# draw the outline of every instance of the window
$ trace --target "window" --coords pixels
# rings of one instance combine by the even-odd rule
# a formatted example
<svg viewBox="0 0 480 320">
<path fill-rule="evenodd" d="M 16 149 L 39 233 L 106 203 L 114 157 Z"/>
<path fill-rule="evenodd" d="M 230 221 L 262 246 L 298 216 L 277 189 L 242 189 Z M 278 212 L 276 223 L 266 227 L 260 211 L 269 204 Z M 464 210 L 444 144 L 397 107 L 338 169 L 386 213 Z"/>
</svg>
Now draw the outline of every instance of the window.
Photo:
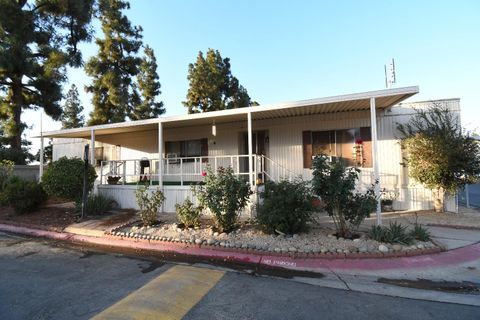
<svg viewBox="0 0 480 320">
<path fill-rule="evenodd" d="M 204 157 L 208 156 L 208 139 L 194 139 L 196 140 L 172 141 L 167 141 L 165 144 L 165 154 L 169 157 L 173 157 L 174 154 L 177 157 Z"/>
<path fill-rule="evenodd" d="M 372 167 L 371 150 L 371 136 L 370 127 L 356 128 L 339 130 L 319 131 L 303 131 L 303 142 L 304 168 L 311 168 L 311 159 L 317 155 L 324 154 L 331 157 L 335 157 L 344 162 L 346 166 L 368 167 Z"/>
</svg>

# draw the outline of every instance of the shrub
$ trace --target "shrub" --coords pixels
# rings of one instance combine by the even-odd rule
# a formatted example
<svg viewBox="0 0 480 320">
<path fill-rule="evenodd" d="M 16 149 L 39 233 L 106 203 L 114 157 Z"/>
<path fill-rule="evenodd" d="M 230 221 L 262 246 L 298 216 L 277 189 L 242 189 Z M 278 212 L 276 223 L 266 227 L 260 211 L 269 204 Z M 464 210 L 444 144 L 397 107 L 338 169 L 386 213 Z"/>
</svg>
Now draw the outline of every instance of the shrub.
<svg viewBox="0 0 480 320">
<path fill-rule="evenodd" d="M 85 213 L 87 215 L 100 215 L 104 214 L 113 208 L 117 204 L 112 198 L 106 197 L 100 194 L 96 195 L 89 195 L 86 202 Z M 81 211 L 82 204 L 80 200 L 79 202 L 76 202 L 77 211 Z"/>
<path fill-rule="evenodd" d="M 413 238 L 407 231 L 407 226 L 405 226 L 395 221 L 396 222 L 390 222 L 387 233 L 387 242 L 392 243 L 396 243 L 405 244 L 407 245 L 412 243 L 414 239 Z"/>
<path fill-rule="evenodd" d="M 165 199 L 164 195 L 162 191 L 158 189 L 152 192 L 148 191 L 148 186 L 142 186 L 137 189 L 135 193 L 137 203 L 140 209 L 139 216 L 144 226 L 150 226 L 154 224 L 157 220 L 157 215 Z"/>
<path fill-rule="evenodd" d="M 379 225 L 373 225 L 370 230 L 369 232 L 369 236 L 370 238 L 379 242 L 387 242 L 387 228 L 384 227 Z"/>
<path fill-rule="evenodd" d="M 426 242 L 431 240 L 431 236 L 430 233 L 427 228 L 424 227 L 418 224 L 415 224 L 413 229 L 410 232 L 410 236 L 417 240 Z"/>
<path fill-rule="evenodd" d="M 356 193 L 354 192 L 359 170 L 354 168 L 346 168 L 341 161 L 331 164 L 326 156 L 322 155 L 314 159 L 313 166 L 313 173 L 312 186 L 314 193 L 320 197 L 325 207 L 327 214 L 332 217 L 339 237 L 351 238 L 353 233 L 370 213 L 375 211 L 377 201 L 371 188 L 365 193 Z"/>
<path fill-rule="evenodd" d="M 395 222 L 390 222 L 389 227 L 381 226 L 372 226 L 372 227 L 368 235 L 373 239 L 380 242 L 389 243 L 398 243 L 408 245 L 413 243 L 414 239 L 411 234 L 407 232 L 407 226 L 403 226 L 402 224 Z"/>
<path fill-rule="evenodd" d="M 179 204 L 175 205 L 177 217 L 181 223 L 185 225 L 185 227 L 195 227 L 200 225 L 200 220 L 202 208 L 200 207 L 194 206 L 192 202 L 187 198 L 181 205 Z"/>
<path fill-rule="evenodd" d="M 48 166 L 42 178 L 42 181 L 44 188 L 48 195 L 59 197 L 74 201 L 80 201 L 83 191 L 84 161 L 78 157 L 70 158 L 63 157 L 56 161 L 55 161 Z M 89 163 L 88 168 L 88 191 L 92 190 L 94 182 L 97 176 L 93 167 Z"/>
<path fill-rule="evenodd" d="M 5 202 L 13 207 L 16 214 L 23 214 L 32 212 L 38 208 L 40 204 L 46 201 L 47 196 L 41 185 L 35 182 L 27 181 L 17 176 L 12 176 L 8 181 L 3 192 L 3 197 Z"/>
<path fill-rule="evenodd" d="M 194 191 L 203 207 L 207 207 L 213 213 L 216 226 L 221 232 L 228 232 L 233 229 L 238 219 L 239 214 L 242 209 L 246 207 L 251 193 L 250 188 L 248 183 L 234 175 L 232 168 L 227 168 L 219 167 L 216 174 L 208 167 L 205 177 L 204 185 L 197 187 Z"/>
<path fill-rule="evenodd" d="M 7 160 L 1 160 L 0 163 L 0 193 L 5 187 L 7 182 L 12 175 L 13 174 L 14 162 Z"/>
<path fill-rule="evenodd" d="M 301 181 L 291 182 L 284 180 L 277 183 L 269 181 L 265 184 L 265 190 L 260 195 L 263 201 L 259 207 L 256 220 L 262 230 L 268 233 L 273 233 L 277 231 L 284 233 L 291 234 L 297 233 L 306 230 L 308 222 L 312 221 L 312 214 L 315 210 L 313 198 L 310 190 L 305 182 Z"/>
</svg>

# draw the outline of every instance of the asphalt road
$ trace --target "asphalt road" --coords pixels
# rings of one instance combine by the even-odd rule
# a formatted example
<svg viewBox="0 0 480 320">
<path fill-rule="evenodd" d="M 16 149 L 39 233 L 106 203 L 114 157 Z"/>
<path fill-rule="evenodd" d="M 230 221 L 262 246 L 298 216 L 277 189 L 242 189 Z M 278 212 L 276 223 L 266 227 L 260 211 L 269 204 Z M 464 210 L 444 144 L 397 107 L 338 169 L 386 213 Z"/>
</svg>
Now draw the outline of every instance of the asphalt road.
<svg viewBox="0 0 480 320">
<path fill-rule="evenodd" d="M 99 319 L 131 318 L 136 317 L 200 319 L 423 319 L 479 319 L 480 307 L 391 297 L 322 287 L 281 278 L 254 276 L 244 273 L 167 263 L 157 260 L 148 260 L 111 253 L 88 251 L 45 240 L 32 239 L 0 233 L 0 319 L 88 319 L 95 316 Z"/>
</svg>

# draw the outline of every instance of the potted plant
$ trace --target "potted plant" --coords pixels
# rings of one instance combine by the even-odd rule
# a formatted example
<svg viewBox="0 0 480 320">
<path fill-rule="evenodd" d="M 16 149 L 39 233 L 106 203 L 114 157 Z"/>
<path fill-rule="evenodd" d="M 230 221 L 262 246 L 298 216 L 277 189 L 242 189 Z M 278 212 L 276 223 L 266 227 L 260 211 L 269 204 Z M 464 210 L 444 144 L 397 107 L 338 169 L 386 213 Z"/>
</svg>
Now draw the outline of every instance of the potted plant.
<svg viewBox="0 0 480 320">
<path fill-rule="evenodd" d="M 118 183 L 121 178 L 121 176 L 108 176 L 107 179 L 107 183 L 110 185 L 114 185 L 118 184 Z"/>
<path fill-rule="evenodd" d="M 393 201 L 397 198 L 397 194 L 395 191 L 384 189 L 383 188 L 380 194 L 380 200 L 381 204 L 382 212 L 388 212 L 393 211 Z"/>
</svg>

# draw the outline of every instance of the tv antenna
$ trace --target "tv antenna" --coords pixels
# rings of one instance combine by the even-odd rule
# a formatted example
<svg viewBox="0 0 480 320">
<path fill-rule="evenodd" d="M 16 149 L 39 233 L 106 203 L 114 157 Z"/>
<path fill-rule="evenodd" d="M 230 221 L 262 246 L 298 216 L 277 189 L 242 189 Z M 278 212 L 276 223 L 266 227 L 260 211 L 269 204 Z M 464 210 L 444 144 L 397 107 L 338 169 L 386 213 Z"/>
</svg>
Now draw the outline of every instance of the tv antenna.
<svg viewBox="0 0 480 320">
<path fill-rule="evenodd" d="M 386 88 L 391 88 L 396 83 L 396 79 L 395 64 L 393 57 L 388 65 L 384 65 L 385 77 L 385 82 Z"/>
</svg>

